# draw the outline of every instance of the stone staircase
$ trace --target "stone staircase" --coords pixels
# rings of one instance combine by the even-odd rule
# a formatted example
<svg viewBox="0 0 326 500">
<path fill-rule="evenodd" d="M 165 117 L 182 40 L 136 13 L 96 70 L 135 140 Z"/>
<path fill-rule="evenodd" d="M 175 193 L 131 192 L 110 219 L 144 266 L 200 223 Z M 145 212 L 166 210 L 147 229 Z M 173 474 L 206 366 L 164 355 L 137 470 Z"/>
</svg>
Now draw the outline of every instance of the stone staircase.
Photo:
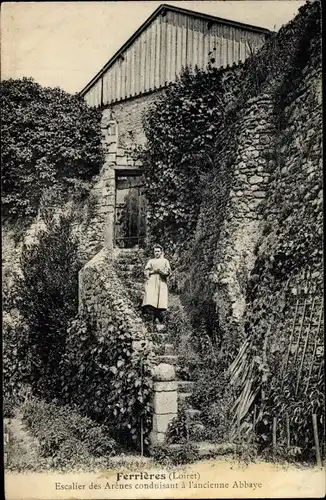
<svg viewBox="0 0 326 500">
<path fill-rule="evenodd" d="M 191 398 L 194 385 L 194 381 L 184 379 L 178 353 L 178 349 L 174 342 L 172 337 L 165 324 L 153 323 L 151 321 L 145 320 L 146 325 L 151 335 L 156 365 L 163 363 L 171 365 L 175 368 L 178 393 L 178 407 L 183 409 L 187 419 L 188 434 L 189 440 L 195 444 L 199 450 L 199 455 L 203 457 L 208 456 L 215 450 L 222 446 L 202 441 L 205 429 L 200 418 L 201 414 L 200 410 L 193 408 L 191 404 Z M 144 287 L 143 269 L 145 264 L 143 254 L 141 250 L 121 249 L 116 251 L 115 269 L 119 277 L 124 284 L 127 291 L 137 311 L 141 314 L 141 304 L 143 295 Z M 176 448 L 181 445 L 175 444 L 171 444 L 171 448 Z"/>
</svg>

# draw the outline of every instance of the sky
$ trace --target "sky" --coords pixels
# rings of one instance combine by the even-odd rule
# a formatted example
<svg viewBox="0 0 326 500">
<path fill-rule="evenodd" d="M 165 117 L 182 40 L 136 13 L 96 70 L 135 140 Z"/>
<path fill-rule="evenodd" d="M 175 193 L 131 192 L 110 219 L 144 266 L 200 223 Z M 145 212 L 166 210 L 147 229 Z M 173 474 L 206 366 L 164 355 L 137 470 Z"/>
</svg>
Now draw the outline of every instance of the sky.
<svg viewBox="0 0 326 500">
<path fill-rule="evenodd" d="M 286 1 L 282 0 L 243 0 L 229 1 L 225 0 L 197 1 L 126 1 L 37 2 L 3 2 L 1 8 L 1 79 L 31 77 L 41 85 L 61 88 L 72 93 L 80 91 L 161 3 L 169 4 L 205 13 L 270 29 L 277 30 L 293 18 L 305 1 L 295 0 Z"/>
</svg>

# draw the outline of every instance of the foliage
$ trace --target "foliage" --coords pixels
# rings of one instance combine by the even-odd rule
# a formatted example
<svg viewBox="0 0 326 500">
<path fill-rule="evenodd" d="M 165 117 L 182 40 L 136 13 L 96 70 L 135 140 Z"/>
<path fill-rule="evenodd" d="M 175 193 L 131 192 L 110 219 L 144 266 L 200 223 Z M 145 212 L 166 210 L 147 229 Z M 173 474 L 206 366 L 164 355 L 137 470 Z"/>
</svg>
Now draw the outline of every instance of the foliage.
<svg viewBox="0 0 326 500">
<path fill-rule="evenodd" d="M 108 428 L 93 421 L 89 418 L 79 414 L 76 408 L 65 406 L 60 406 L 54 401 L 50 403 L 34 398 L 30 398 L 21 408 L 23 415 L 23 421 L 33 436 L 36 437 L 39 445 L 39 453 L 42 458 L 51 458 L 51 466 L 55 468 L 62 468 L 73 467 L 80 464 L 84 464 L 85 466 L 94 464 L 94 458 L 107 459 L 116 453 L 116 444 L 114 440 L 111 436 Z"/>
<path fill-rule="evenodd" d="M 16 221 L 18 217 L 33 218 L 37 213 L 43 190 L 58 185 L 62 188 L 68 189 L 75 184 L 78 191 L 88 190 L 86 182 L 98 172 L 103 160 L 100 126 L 100 113 L 96 110 L 88 107 L 81 97 L 71 95 L 58 88 L 44 88 L 31 79 L 25 78 L 16 80 L 4 80 L 1 84 L 1 136 L 2 140 L 1 157 L 2 191 L 3 216 L 7 219 Z"/>
<path fill-rule="evenodd" d="M 71 215 L 64 214 L 47 220 L 44 230 L 39 233 L 38 243 L 25 245 L 22 251 L 21 264 L 21 276 L 18 281 L 19 295 L 19 309 L 28 331 L 27 346 L 24 357 L 28 357 L 30 365 L 30 381 L 34 393 L 46 398 L 52 398 L 60 394 L 60 361 L 64 351 L 68 322 L 76 315 L 78 303 L 78 277 L 79 263 L 77 259 L 77 243 L 71 233 Z"/>
<path fill-rule="evenodd" d="M 101 323 L 91 313 L 83 312 L 71 322 L 69 327 L 65 354 L 62 365 L 63 387 L 66 402 L 77 404 L 81 411 L 95 420 L 106 423 L 114 432 L 114 436 L 122 443 L 139 447 L 141 436 L 141 425 L 143 425 L 143 434 L 145 448 L 149 443 L 149 433 L 151 429 L 151 403 L 152 387 L 150 350 L 145 340 L 142 348 L 142 332 L 143 326 L 126 296 L 122 286 L 115 273 L 112 261 L 106 256 L 96 270 L 92 269 L 89 286 L 94 286 L 100 282 L 100 288 L 97 298 L 97 318 L 102 317 Z"/>
<path fill-rule="evenodd" d="M 179 443 L 189 439 L 189 426 L 187 417 L 184 406 L 178 409 L 178 416 L 173 418 L 168 427 L 166 437 L 166 441 L 168 444 L 173 443 Z"/>
<path fill-rule="evenodd" d="M 202 188 L 206 173 L 212 166 L 211 151 L 223 121 L 223 104 L 220 74 L 214 68 L 208 67 L 207 71 L 185 69 L 177 82 L 169 86 L 164 95 L 158 99 L 145 117 L 144 124 L 147 142 L 140 155 L 143 164 L 148 204 L 148 225 L 153 242 L 164 241 L 165 248 L 170 255 L 174 254 L 177 246 L 184 242 L 195 229 L 199 209 L 202 198 Z"/>
<path fill-rule="evenodd" d="M 2 354 L 3 366 L 3 386 L 4 408 L 4 417 L 12 416 L 16 406 L 21 402 L 22 390 L 25 384 L 29 379 L 29 366 L 27 353 L 28 351 L 28 329 L 21 316 L 17 310 L 11 310 L 10 313 L 4 311 L 3 316 L 3 350 Z"/>
<path fill-rule="evenodd" d="M 174 448 L 167 444 L 157 445 L 152 448 L 152 453 L 154 460 L 160 464 L 173 465 L 180 465 L 194 462 L 199 460 L 199 455 L 197 446 L 190 442 L 184 442 L 174 447 Z"/>
<path fill-rule="evenodd" d="M 201 356 L 201 363 L 197 365 L 197 369 L 194 371 L 193 376 L 195 383 L 192 395 L 190 401 L 193 407 L 201 411 L 200 415 L 201 421 L 205 428 L 205 439 L 217 442 L 224 442 L 229 439 L 231 433 L 232 411 L 232 407 L 234 400 L 234 395 L 230 384 L 228 372 L 228 357 L 218 349 L 212 345 L 212 341 L 206 340 L 207 349 Z"/>
</svg>

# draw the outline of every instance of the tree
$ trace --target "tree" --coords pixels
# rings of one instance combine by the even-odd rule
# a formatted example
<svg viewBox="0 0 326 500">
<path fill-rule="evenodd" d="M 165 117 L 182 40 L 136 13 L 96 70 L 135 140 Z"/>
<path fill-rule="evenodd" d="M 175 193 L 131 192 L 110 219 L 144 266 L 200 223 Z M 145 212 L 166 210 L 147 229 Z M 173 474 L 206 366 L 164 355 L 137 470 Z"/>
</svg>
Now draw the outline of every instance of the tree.
<svg viewBox="0 0 326 500">
<path fill-rule="evenodd" d="M 33 392 L 45 398 L 60 397 L 61 384 L 60 379 L 60 362 L 64 352 L 68 323 L 77 315 L 78 303 L 78 273 L 80 266 L 77 255 L 77 242 L 72 235 L 71 229 L 72 217 L 66 214 L 58 217 L 47 218 L 45 228 L 40 234 L 38 244 L 24 245 L 21 260 L 21 267 L 22 275 L 18 283 L 20 299 L 19 308 L 28 331 L 27 348 L 25 354 L 30 360 L 30 380 Z"/>
<path fill-rule="evenodd" d="M 45 188 L 51 188 L 57 185 L 67 188 L 77 181 L 79 187 L 98 172 L 103 160 L 100 125 L 100 113 L 96 110 L 88 107 L 81 97 L 70 94 L 58 88 L 45 88 L 28 78 L 15 80 L 11 79 L 2 82 L 0 95 L 1 111 L 1 143 L 2 205 L 4 220 L 14 220 L 34 217 L 38 210 L 40 199 Z"/>
</svg>

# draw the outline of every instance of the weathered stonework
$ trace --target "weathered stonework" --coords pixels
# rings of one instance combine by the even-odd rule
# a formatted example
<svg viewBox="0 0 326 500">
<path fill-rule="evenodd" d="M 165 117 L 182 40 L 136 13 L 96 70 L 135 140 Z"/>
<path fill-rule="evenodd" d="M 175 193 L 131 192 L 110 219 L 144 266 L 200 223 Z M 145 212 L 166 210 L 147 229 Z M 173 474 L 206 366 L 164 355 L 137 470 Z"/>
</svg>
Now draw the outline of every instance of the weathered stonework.
<svg viewBox="0 0 326 500">
<path fill-rule="evenodd" d="M 153 389 L 153 428 L 151 434 L 151 444 L 154 445 L 164 442 L 168 427 L 172 420 L 177 416 L 178 408 L 178 385 L 175 379 L 175 371 L 172 365 L 161 363 L 154 368 L 152 373 L 153 373 L 154 384 Z"/>
<path fill-rule="evenodd" d="M 116 309 L 124 318 L 128 328 L 135 340 L 143 340 L 147 341 L 149 337 L 147 330 L 141 319 L 136 313 L 131 304 L 127 298 L 122 285 L 116 275 L 112 265 L 112 259 L 113 257 L 111 249 L 103 248 L 100 252 L 91 259 L 82 269 L 79 273 L 79 312 L 87 314 L 94 324 L 98 333 L 107 333 L 107 329 L 110 323 L 109 319 L 110 315 L 110 307 L 108 307 L 108 291 L 114 289 L 115 296 L 114 305 Z"/>
<path fill-rule="evenodd" d="M 94 184 L 90 194 L 90 199 L 92 199 L 94 206 L 92 216 L 90 220 L 85 226 L 82 224 L 79 230 L 81 245 L 85 254 L 89 257 L 93 255 L 103 246 L 110 249 L 114 248 L 114 229 L 116 185 L 116 172 L 135 170 L 139 170 L 139 165 L 133 158 L 131 149 L 126 150 L 119 145 L 119 125 L 116 121 L 112 119 L 112 112 L 109 108 L 103 111 L 101 125 L 103 141 L 106 153 L 105 162 L 99 174 L 94 180 Z"/>
<path fill-rule="evenodd" d="M 216 285 L 215 301 L 217 305 L 222 328 L 226 326 L 231 317 L 234 321 L 241 321 L 246 305 L 246 299 L 245 294 L 247 277 L 253 267 L 255 260 L 254 250 L 261 236 L 263 227 L 262 216 L 260 210 L 267 192 L 270 173 L 268 156 L 266 154 L 275 134 L 274 105 L 272 97 L 265 93 L 248 101 L 247 106 L 236 125 L 237 146 L 235 159 L 234 174 L 225 219 L 220 238 L 216 258 L 215 271 L 213 278 Z"/>
</svg>

